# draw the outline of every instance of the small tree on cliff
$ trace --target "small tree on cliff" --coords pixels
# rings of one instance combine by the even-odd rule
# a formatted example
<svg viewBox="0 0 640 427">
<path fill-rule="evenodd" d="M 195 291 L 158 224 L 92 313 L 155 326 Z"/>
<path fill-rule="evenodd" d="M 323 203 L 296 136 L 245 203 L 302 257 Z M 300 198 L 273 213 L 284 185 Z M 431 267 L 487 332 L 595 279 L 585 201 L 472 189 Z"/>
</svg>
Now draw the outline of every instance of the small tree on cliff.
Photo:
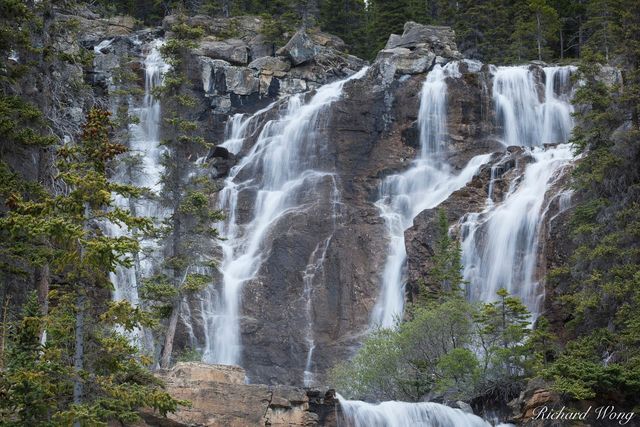
<svg viewBox="0 0 640 427">
<path fill-rule="evenodd" d="M 444 296 L 454 295 L 463 296 L 463 287 L 465 283 L 462 273 L 461 254 L 460 243 L 449 235 L 449 226 L 444 209 L 440 208 L 437 214 L 437 219 L 436 240 L 434 246 L 434 253 L 431 259 L 431 266 L 428 271 L 425 279 L 421 281 L 421 287 L 419 290 L 418 303 L 423 305 L 434 299 L 438 299 Z"/>
<path fill-rule="evenodd" d="M 519 298 L 512 296 L 504 289 L 500 289 L 497 293 L 498 298 L 496 302 L 484 304 L 474 319 L 477 332 L 478 341 L 482 354 L 483 365 L 482 369 L 483 383 L 479 394 L 486 395 L 499 396 L 503 399 L 510 399 L 522 389 L 521 381 L 531 373 L 536 361 L 536 356 L 527 344 L 527 339 L 530 333 L 529 327 L 531 314 Z"/>
</svg>

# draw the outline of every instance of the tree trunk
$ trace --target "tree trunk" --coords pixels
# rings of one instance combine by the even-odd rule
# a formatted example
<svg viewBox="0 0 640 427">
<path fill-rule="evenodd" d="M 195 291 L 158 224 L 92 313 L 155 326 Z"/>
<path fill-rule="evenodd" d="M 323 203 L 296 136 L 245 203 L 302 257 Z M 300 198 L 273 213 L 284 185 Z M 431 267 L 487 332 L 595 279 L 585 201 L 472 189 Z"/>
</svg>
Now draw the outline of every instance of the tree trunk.
<svg viewBox="0 0 640 427">
<path fill-rule="evenodd" d="M 165 339 L 160 364 L 160 368 L 166 369 L 170 366 L 173 344 L 179 316 L 180 312 L 181 298 L 178 298 L 172 305 L 172 309 L 167 330 L 165 334 Z"/>
<path fill-rule="evenodd" d="M 84 367 L 84 342 L 85 328 L 86 296 L 84 292 L 87 291 L 83 287 L 84 281 L 81 280 L 76 286 L 81 286 L 77 290 L 75 328 L 75 334 L 74 369 L 75 373 L 73 383 L 73 403 L 77 405 L 82 403 L 83 391 L 83 384 L 81 374 Z M 89 231 L 89 220 L 91 209 L 88 202 L 84 202 L 84 215 L 85 221 L 83 225 L 83 229 L 87 234 Z M 86 248 L 78 241 L 80 256 L 80 264 L 82 267 L 85 257 Z M 76 420 L 73 427 L 80 427 L 80 422 Z"/>
<path fill-rule="evenodd" d="M 542 43 L 542 39 L 541 20 L 540 13 L 536 13 L 537 33 L 537 42 L 538 60 L 540 61 L 542 60 L 541 47 Z"/>
<path fill-rule="evenodd" d="M 0 334 L 0 370 L 4 369 L 5 351 L 7 332 L 8 309 L 11 297 L 10 295 L 7 295 L 3 305 L 2 318 L 2 331 Z"/>
<path fill-rule="evenodd" d="M 222 10 L 223 16 L 228 18 L 230 15 L 230 0 L 222 0 Z"/>
<path fill-rule="evenodd" d="M 48 314 L 48 297 L 50 285 L 50 280 L 49 276 L 50 274 L 49 265 L 45 263 L 45 265 L 37 269 L 36 273 L 38 300 L 41 315 L 44 317 Z M 43 346 L 46 342 L 46 329 L 43 328 L 40 334 L 40 341 Z"/>
<path fill-rule="evenodd" d="M 84 360 L 84 343 L 85 309 L 86 311 L 85 303 L 86 299 L 82 289 L 79 289 L 77 297 L 77 307 L 75 331 L 75 341 L 74 366 L 75 374 L 73 382 L 73 403 L 77 405 L 82 403 L 83 389 L 83 384 L 81 376 L 81 371 L 83 370 Z M 79 421 L 74 421 L 74 427 L 79 427 L 80 425 Z"/>
</svg>

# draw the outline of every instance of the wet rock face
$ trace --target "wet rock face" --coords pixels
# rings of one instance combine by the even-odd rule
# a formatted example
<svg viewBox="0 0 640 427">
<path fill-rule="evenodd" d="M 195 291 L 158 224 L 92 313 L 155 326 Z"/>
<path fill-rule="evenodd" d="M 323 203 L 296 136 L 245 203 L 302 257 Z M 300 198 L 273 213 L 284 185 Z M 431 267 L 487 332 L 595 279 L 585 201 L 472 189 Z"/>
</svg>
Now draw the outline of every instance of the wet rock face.
<svg viewBox="0 0 640 427">
<path fill-rule="evenodd" d="M 320 121 L 322 128 L 317 130 L 328 146 L 322 160 L 328 170 L 336 173 L 332 179 L 327 178 L 310 196 L 309 203 L 317 200 L 312 209 L 290 213 L 275 225 L 265 243 L 265 258 L 256 279 L 244 284 L 242 299 L 242 321 L 243 365 L 252 381 L 299 384 L 303 381 L 309 347 L 308 333 L 313 337 L 314 347 L 311 368 L 317 382 L 322 383 L 329 368 L 339 361 L 348 358 L 357 347 L 369 325 L 372 311 L 380 290 L 380 267 L 386 260 L 386 226 L 373 202 L 377 199 L 380 182 L 386 175 L 405 169 L 416 155 L 416 146 L 409 144 L 403 136 L 416 120 L 424 75 L 408 76 L 401 81 L 396 77 L 388 78 L 380 64 L 376 62 L 363 78 L 346 83 L 342 98 L 334 103 Z M 311 298 L 311 323 L 306 314 L 306 299 L 304 293 L 304 276 L 314 262 L 326 241 L 324 261 L 313 276 Z M 338 214 L 332 209 L 334 188 L 339 190 Z"/>
<path fill-rule="evenodd" d="M 380 288 L 380 275 L 387 256 L 387 229 L 374 202 L 379 198 L 379 186 L 384 177 L 407 169 L 420 148 L 417 122 L 422 84 L 434 64 L 460 59 L 451 29 L 407 23 L 402 35 L 393 36 L 363 78 L 345 84 L 343 96 L 323 112 L 317 132 L 326 148 L 322 155 L 323 169 L 329 173 L 315 189 L 300 196 L 313 208 L 287 213 L 272 228 L 264 242 L 262 265 L 255 279 L 244 284 L 241 313 L 242 364 L 252 382 L 302 385 L 312 336 L 314 349 L 310 368 L 317 383 L 324 382 L 328 368 L 352 355 L 366 332 Z M 189 60 L 191 94 L 198 102 L 192 117 L 199 123 L 198 132 L 208 142 L 221 143 L 226 123 L 234 113 L 250 114 L 280 98 L 283 102 L 257 120 L 252 133 L 237 156 L 217 146 L 208 153 L 195 150 L 188 162 L 204 156 L 207 176 L 220 188 L 232 167 L 250 150 L 267 121 L 276 118 L 288 95 L 311 91 L 320 86 L 355 73 L 366 63 L 339 50 L 345 46 L 341 39 L 318 32 L 298 32 L 281 51 L 262 43 L 259 17 L 240 18 L 232 25 L 229 20 L 193 16 L 189 24 L 204 27 L 208 34 Z M 449 147 L 443 155 L 453 168 L 461 168 L 476 154 L 499 151 L 466 187 L 458 190 L 443 204 L 453 224 L 468 213 L 481 211 L 486 200 L 491 165 L 500 165 L 500 177 L 494 184 L 493 200 L 499 200 L 528 159 L 519 149 L 505 150 L 495 137 L 498 132 L 493 114 L 490 68 L 469 62 L 459 62 L 460 78 L 449 78 L 447 107 Z M 116 35 L 102 31 L 86 37 L 86 47 L 92 49 L 105 39 L 112 40 L 103 50 L 90 76 L 95 85 L 107 94 L 119 56 L 141 57 L 140 44 L 159 36 L 158 30 Z M 417 282 L 429 269 L 435 230 L 436 210 L 421 212 L 406 234 L 410 296 L 415 291 Z M 238 202 L 239 224 L 248 224 L 254 211 L 256 192 L 246 191 Z M 197 314 L 192 322 L 197 342 L 191 342 L 185 325 L 179 325 L 176 340 L 177 349 L 204 342 Z M 268 411 L 268 393 L 259 390 L 244 405 Z M 127 66 L 140 77 L 137 86 L 143 85 L 141 61 L 131 61 Z M 273 405 L 273 421 L 287 404 L 283 402 Z M 564 232 L 557 223 L 550 223 L 549 236 Z M 310 305 L 303 283 L 311 275 Z M 212 386 L 203 401 L 223 393 Z M 241 395 L 243 384 L 232 383 L 233 394 Z M 165 18 L 164 29 L 169 31 L 173 17 Z M 551 254 L 565 249 L 549 246 Z M 325 262 L 318 262 L 322 252 Z"/>
<path fill-rule="evenodd" d="M 407 253 L 408 279 L 407 286 L 407 298 L 412 301 L 418 294 L 420 281 L 427 277 L 432 266 L 432 259 L 438 231 L 438 210 L 443 209 L 447 216 L 448 223 L 452 225 L 454 234 L 459 238 L 461 231 L 458 227 L 467 214 L 480 212 L 485 208 L 489 192 L 492 167 L 496 169 L 493 185 L 492 199 L 496 203 L 501 202 L 511 184 L 520 177 L 530 159 L 523 148 L 514 147 L 504 152 L 496 152 L 488 163 L 482 166 L 478 172 L 466 186 L 454 192 L 449 198 L 436 208 L 426 210 L 417 215 L 412 226 L 405 233 L 405 242 Z M 482 237 L 485 233 L 484 228 L 480 228 L 476 233 Z M 440 289 L 429 289 L 435 293 Z"/>
</svg>

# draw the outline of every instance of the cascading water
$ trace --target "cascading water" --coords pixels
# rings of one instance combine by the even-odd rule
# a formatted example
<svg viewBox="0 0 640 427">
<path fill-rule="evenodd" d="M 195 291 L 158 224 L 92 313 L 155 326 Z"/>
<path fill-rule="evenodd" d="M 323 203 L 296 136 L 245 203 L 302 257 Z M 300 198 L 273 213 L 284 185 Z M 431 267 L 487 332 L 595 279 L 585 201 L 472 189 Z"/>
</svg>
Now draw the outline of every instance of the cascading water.
<svg viewBox="0 0 640 427">
<path fill-rule="evenodd" d="M 569 101 L 571 94 L 570 77 L 576 68 L 571 66 L 544 68 L 545 78 L 544 95 L 542 99 L 534 72 L 527 66 L 496 67 L 493 79 L 493 97 L 499 126 L 503 127 L 503 142 L 508 146 L 538 146 L 549 143 L 559 143 L 566 142 L 572 127 L 572 120 L 571 115 L 573 110 Z"/>
<path fill-rule="evenodd" d="M 435 427 L 491 427 L 490 423 L 475 415 L 437 403 L 428 402 L 414 403 L 395 401 L 390 401 L 374 404 L 358 401 L 347 400 L 338 395 L 342 413 L 338 425 L 348 427 L 401 427 L 412 426 Z"/>
<path fill-rule="evenodd" d="M 322 162 L 325 146 L 316 130 L 326 108 L 341 96 L 343 87 L 347 81 L 363 77 L 366 68 L 346 79 L 320 87 L 306 105 L 302 95 L 295 95 L 288 100 L 287 109 L 278 119 L 270 121 L 264 126 L 252 148 L 231 171 L 219 196 L 219 207 L 227 213 L 227 219 L 218 225 L 221 235 L 227 239 L 221 243 L 223 257 L 220 267 L 223 277 L 219 294 L 214 287 L 210 288 L 203 305 L 203 324 L 205 335 L 204 361 L 227 364 L 238 364 L 241 352 L 239 307 L 242 285 L 256 276 L 265 255 L 264 241 L 273 226 L 291 212 L 312 208 L 318 202 L 312 193 L 324 180 L 331 180 L 331 185 L 336 185 L 334 176 Z M 231 150 L 239 150 L 249 128 L 247 119 L 238 118 L 231 135 L 233 141 L 226 142 L 226 147 Z M 240 223 L 238 201 L 242 195 L 255 197 L 253 212 L 248 223 Z"/>
<path fill-rule="evenodd" d="M 494 78 L 494 97 L 499 120 L 503 121 L 504 141 L 509 145 L 520 145 L 537 147 L 528 150 L 533 162 L 527 165 L 521 177 L 513 180 L 502 203 L 494 203 L 491 190 L 485 211 L 467 215 L 461 226 L 462 248 L 462 260 L 465 278 L 469 283 L 469 295 L 472 300 L 492 301 L 500 287 L 521 298 L 535 318 L 540 306 L 542 295 L 536 276 L 540 224 L 547 206 L 545 202 L 548 191 L 560 173 L 573 159 L 571 148 L 568 143 L 545 149 L 541 148 L 542 143 L 555 142 L 566 143 L 569 137 L 573 124 L 571 117 L 572 109 L 569 99 L 571 94 L 570 76 L 574 67 L 544 67 L 545 76 L 544 99 L 540 101 L 533 74 L 527 67 L 503 67 L 497 69 Z M 492 168 L 492 189 L 494 176 Z"/>
<path fill-rule="evenodd" d="M 490 301 L 495 299 L 497 291 L 502 288 L 520 297 L 535 317 L 539 308 L 541 295 L 538 289 L 535 274 L 540 221 L 543 217 L 545 196 L 549 187 L 557 176 L 559 171 L 572 160 L 572 149 L 567 143 L 550 149 L 535 148 L 530 152 L 535 162 L 527 167 L 521 179 L 513 183 L 502 203 L 496 205 L 490 204 L 484 213 L 469 215 L 462 228 L 462 260 L 465 280 L 469 282 L 470 296 L 473 300 Z M 485 226 L 486 234 L 481 238 L 478 229 Z"/>
<path fill-rule="evenodd" d="M 458 63 L 452 62 L 443 67 L 437 64 L 428 75 L 422 89 L 418 122 L 420 131 L 421 154 L 414 162 L 411 168 L 403 173 L 387 177 L 383 182 L 380 189 L 380 198 L 376 203 L 387 226 L 390 239 L 387 258 L 382 276 L 381 294 L 374 309 L 372 320 L 373 326 L 392 327 L 402 315 L 404 303 L 404 267 L 406 259 L 404 232 L 413 224 L 413 220 L 420 211 L 437 206 L 458 189 L 465 185 L 475 174 L 480 166 L 488 160 L 490 155 L 475 156 L 457 176 L 438 156 L 438 152 L 446 146 L 447 138 L 447 78 L 459 78 Z"/>
<path fill-rule="evenodd" d="M 147 188 L 155 195 L 159 191 L 162 168 L 160 161 L 162 150 L 159 137 L 161 116 L 160 103 L 153 95 L 153 90 L 162 83 L 163 74 L 168 71 L 169 65 L 164 62 L 159 50 L 164 41 L 158 39 L 149 43 L 144 61 L 145 79 L 145 91 L 141 104 L 132 106 L 131 111 L 138 120 L 129 126 L 129 151 L 132 161 L 120 166 L 115 177 L 116 181 Z M 150 275 L 153 267 L 153 253 L 159 251 L 156 243 L 148 238 L 141 241 L 141 255 L 137 255 L 134 267 L 130 268 L 119 267 L 110 277 L 114 287 L 114 300 L 127 300 L 134 305 L 139 304 L 138 285 L 141 277 Z M 158 224 L 168 214 L 154 201 L 153 197 L 135 200 L 117 197 L 115 201 L 117 206 L 131 210 L 136 215 L 151 218 Z M 152 336 L 137 330 L 132 338 L 149 350 L 153 348 Z M 114 224 L 109 224 L 106 231 L 111 235 L 121 235 L 128 232 Z M 112 41 L 105 41 L 96 48 L 97 54 Z"/>
</svg>

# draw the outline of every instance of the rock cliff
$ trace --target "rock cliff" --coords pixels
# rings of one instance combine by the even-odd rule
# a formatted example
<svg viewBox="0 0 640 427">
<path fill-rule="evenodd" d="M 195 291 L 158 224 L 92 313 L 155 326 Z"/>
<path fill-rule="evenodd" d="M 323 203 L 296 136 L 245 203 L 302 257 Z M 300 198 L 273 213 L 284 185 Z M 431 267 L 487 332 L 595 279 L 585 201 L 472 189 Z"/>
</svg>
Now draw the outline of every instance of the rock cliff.
<svg viewBox="0 0 640 427">
<path fill-rule="evenodd" d="M 498 204 L 532 158 L 525 149 L 504 146 L 500 141 L 503 130 L 497 119 L 492 92 L 494 67 L 463 59 L 457 50 L 453 31 L 445 27 L 431 27 L 409 22 L 401 35 L 393 35 L 362 77 L 346 82 L 341 97 L 324 110 L 315 133 L 325 146 L 321 166 L 332 176 L 304 197 L 315 202 L 313 209 L 288 212 L 272 225 L 261 247 L 260 267 L 256 275 L 242 286 L 240 315 L 242 354 L 240 362 L 252 383 L 301 385 L 311 371 L 314 383 L 322 384 L 329 368 L 353 353 L 369 328 L 372 314 L 380 293 L 381 271 L 386 259 L 389 235 L 376 203 L 384 178 L 409 168 L 420 149 L 418 117 L 421 90 L 427 74 L 436 66 L 458 61 L 456 78 L 447 77 L 448 101 L 446 105 L 448 144 L 442 155 L 454 172 L 462 169 L 473 156 L 482 153 L 495 153 L 466 186 L 456 191 L 442 204 L 452 225 L 484 209 L 491 184 L 493 201 Z M 298 31 L 281 47 L 264 39 L 261 17 L 215 18 L 194 15 L 187 23 L 204 29 L 205 34 L 189 57 L 190 91 L 197 101 L 193 115 L 198 121 L 198 134 L 216 146 L 224 141 L 236 114 L 255 115 L 241 149 L 236 154 L 223 147 L 193 149 L 186 167 L 223 189 L 231 169 L 252 150 L 261 133 L 286 107 L 291 95 L 299 94 L 306 101 L 321 85 L 351 76 L 367 64 L 345 52 L 342 40 L 316 30 Z M 72 16 L 59 12 L 56 19 L 78 23 L 78 38 L 67 46 L 68 52 L 90 51 L 94 57 L 91 65 L 60 71 L 86 80 L 94 97 L 106 105 L 141 104 L 145 85 L 144 60 L 153 41 L 169 36 L 176 17 L 168 16 L 160 28 L 138 29 L 127 18 L 102 19 L 89 13 Z M 255 410 L 255 419 L 276 421 L 284 408 L 301 423 L 310 421 L 308 397 L 302 391 L 244 385 L 234 370 L 233 380 L 206 380 L 207 391 L 195 398 L 197 402 L 214 400 L 220 383 L 229 389 L 255 388 L 252 400 L 244 401 L 247 409 Z M 416 292 L 418 280 L 429 270 L 436 212 L 432 209 L 420 213 L 405 234 L 409 297 Z M 544 238 L 540 240 L 539 277 L 566 252 L 562 245 L 568 201 L 561 198 L 562 180 L 548 194 L 543 229 Z M 176 336 L 178 349 L 202 350 L 205 340 L 200 295 L 187 302 Z M 249 222 L 254 210 L 255 194 L 246 193 L 238 203 L 238 222 L 241 227 Z M 193 392 L 177 379 L 179 369 L 166 376 L 179 398 Z M 78 101 L 66 111 L 75 127 L 81 122 L 86 105 Z M 544 86 L 544 70 L 537 64 L 529 67 L 541 94 Z M 182 414 L 202 423 L 207 415 L 195 410 Z M 545 307 L 555 310 L 551 297 Z M 310 281 L 310 293 L 305 287 L 305 280 Z M 310 353 L 310 336 L 313 341 L 312 357 Z M 124 69 L 130 78 L 121 78 Z M 458 225 L 453 233 L 463 233 Z"/>
</svg>

